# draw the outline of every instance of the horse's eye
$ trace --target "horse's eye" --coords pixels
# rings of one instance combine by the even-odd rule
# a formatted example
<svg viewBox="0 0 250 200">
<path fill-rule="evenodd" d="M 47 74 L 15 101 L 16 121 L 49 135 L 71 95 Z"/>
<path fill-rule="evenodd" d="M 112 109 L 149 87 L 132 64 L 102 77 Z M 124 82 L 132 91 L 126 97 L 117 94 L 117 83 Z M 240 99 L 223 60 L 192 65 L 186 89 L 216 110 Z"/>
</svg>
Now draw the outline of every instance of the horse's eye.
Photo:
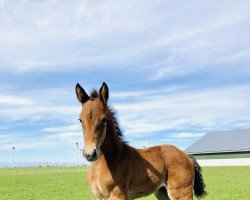
<svg viewBox="0 0 250 200">
<path fill-rule="evenodd" d="M 81 124 L 82 122 L 82 121 L 79 117 L 78 121 L 79 120 Z"/>
<path fill-rule="evenodd" d="M 104 117 L 101 122 L 102 125 L 105 126 L 107 122 L 107 118 L 105 117 Z"/>
</svg>

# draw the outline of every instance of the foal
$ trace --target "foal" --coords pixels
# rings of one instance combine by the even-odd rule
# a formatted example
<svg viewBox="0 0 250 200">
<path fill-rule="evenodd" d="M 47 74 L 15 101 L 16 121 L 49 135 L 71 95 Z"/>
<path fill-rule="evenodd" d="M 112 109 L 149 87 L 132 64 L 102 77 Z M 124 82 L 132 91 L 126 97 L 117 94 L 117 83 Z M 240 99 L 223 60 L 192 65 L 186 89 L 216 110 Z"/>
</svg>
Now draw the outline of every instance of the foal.
<svg viewBox="0 0 250 200">
<path fill-rule="evenodd" d="M 78 99 L 82 105 L 82 109 L 79 120 L 82 124 L 84 143 L 83 155 L 89 161 L 93 163 L 88 171 L 87 182 L 90 189 L 97 199 L 102 200 L 130 200 L 145 196 L 154 192 L 158 200 L 166 200 L 170 199 L 175 200 L 179 199 L 184 200 L 193 200 L 193 189 L 196 197 L 201 197 L 207 193 L 203 190 L 205 186 L 200 171 L 200 167 L 194 159 L 176 147 L 171 145 L 165 145 L 142 149 L 137 149 L 130 146 L 124 141 L 116 119 L 113 113 L 107 104 L 109 93 L 107 85 L 104 82 L 99 92 L 93 91 L 90 97 L 78 83 L 76 86 L 76 94 Z"/>
</svg>

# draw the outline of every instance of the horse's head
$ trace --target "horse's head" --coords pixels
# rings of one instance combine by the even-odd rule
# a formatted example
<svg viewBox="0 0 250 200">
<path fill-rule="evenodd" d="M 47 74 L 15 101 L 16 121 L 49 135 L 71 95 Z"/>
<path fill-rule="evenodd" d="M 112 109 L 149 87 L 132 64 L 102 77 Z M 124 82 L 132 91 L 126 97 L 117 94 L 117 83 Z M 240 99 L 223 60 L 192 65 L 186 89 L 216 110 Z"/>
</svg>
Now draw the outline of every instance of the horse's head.
<svg viewBox="0 0 250 200">
<path fill-rule="evenodd" d="M 79 84 L 76 85 L 76 94 L 78 99 L 82 105 L 82 109 L 79 120 L 82 124 L 82 126 L 84 141 L 83 155 L 89 161 L 95 161 L 98 157 L 100 153 L 100 149 L 103 141 L 104 141 L 106 134 L 108 115 L 108 109 L 107 102 L 109 94 L 107 85 L 104 82 L 98 93 L 95 91 L 89 96 Z"/>
</svg>

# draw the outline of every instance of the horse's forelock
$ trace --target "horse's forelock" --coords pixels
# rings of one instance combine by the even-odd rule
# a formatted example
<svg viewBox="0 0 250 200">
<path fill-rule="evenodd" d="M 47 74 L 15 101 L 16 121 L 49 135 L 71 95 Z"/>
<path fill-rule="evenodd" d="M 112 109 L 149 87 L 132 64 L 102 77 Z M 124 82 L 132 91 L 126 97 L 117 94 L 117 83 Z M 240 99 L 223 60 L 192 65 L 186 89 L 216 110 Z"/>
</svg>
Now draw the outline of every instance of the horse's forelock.
<svg viewBox="0 0 250 200">
<path fill-rule="evenodd" d="M 90 99 L 92 100 L 99 97 L 98 92 L 95 90 L 93 90 L 90 95 Z"/>
</svg>

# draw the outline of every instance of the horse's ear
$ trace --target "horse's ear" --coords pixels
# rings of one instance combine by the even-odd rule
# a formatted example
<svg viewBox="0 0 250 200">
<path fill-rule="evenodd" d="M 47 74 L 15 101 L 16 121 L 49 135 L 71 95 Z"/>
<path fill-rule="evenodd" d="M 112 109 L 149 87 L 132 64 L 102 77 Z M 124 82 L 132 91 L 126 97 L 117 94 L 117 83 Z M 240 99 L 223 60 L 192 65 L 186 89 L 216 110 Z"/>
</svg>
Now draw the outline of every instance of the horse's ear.
<svg viewBox="0 0 250 200">
<path fill-rule="evenodd" d="M 103 83 L 99 91 L 99 95 L 101 100 L 102 100 L 104 104 L 108 104 L 107 103 L 109 96 L 109 92 L 107 84 L 104 82 Z"/>
<path fill-rule="evenodd" d="M 77 99 L 78 99 L 80 103 L 84 104 L 89 98 L 88 94 L 87 94 L 83 88 L 81 87 L 79 83 L 77 83 L 75 89 L 77 97 Z"/>
</svg>

